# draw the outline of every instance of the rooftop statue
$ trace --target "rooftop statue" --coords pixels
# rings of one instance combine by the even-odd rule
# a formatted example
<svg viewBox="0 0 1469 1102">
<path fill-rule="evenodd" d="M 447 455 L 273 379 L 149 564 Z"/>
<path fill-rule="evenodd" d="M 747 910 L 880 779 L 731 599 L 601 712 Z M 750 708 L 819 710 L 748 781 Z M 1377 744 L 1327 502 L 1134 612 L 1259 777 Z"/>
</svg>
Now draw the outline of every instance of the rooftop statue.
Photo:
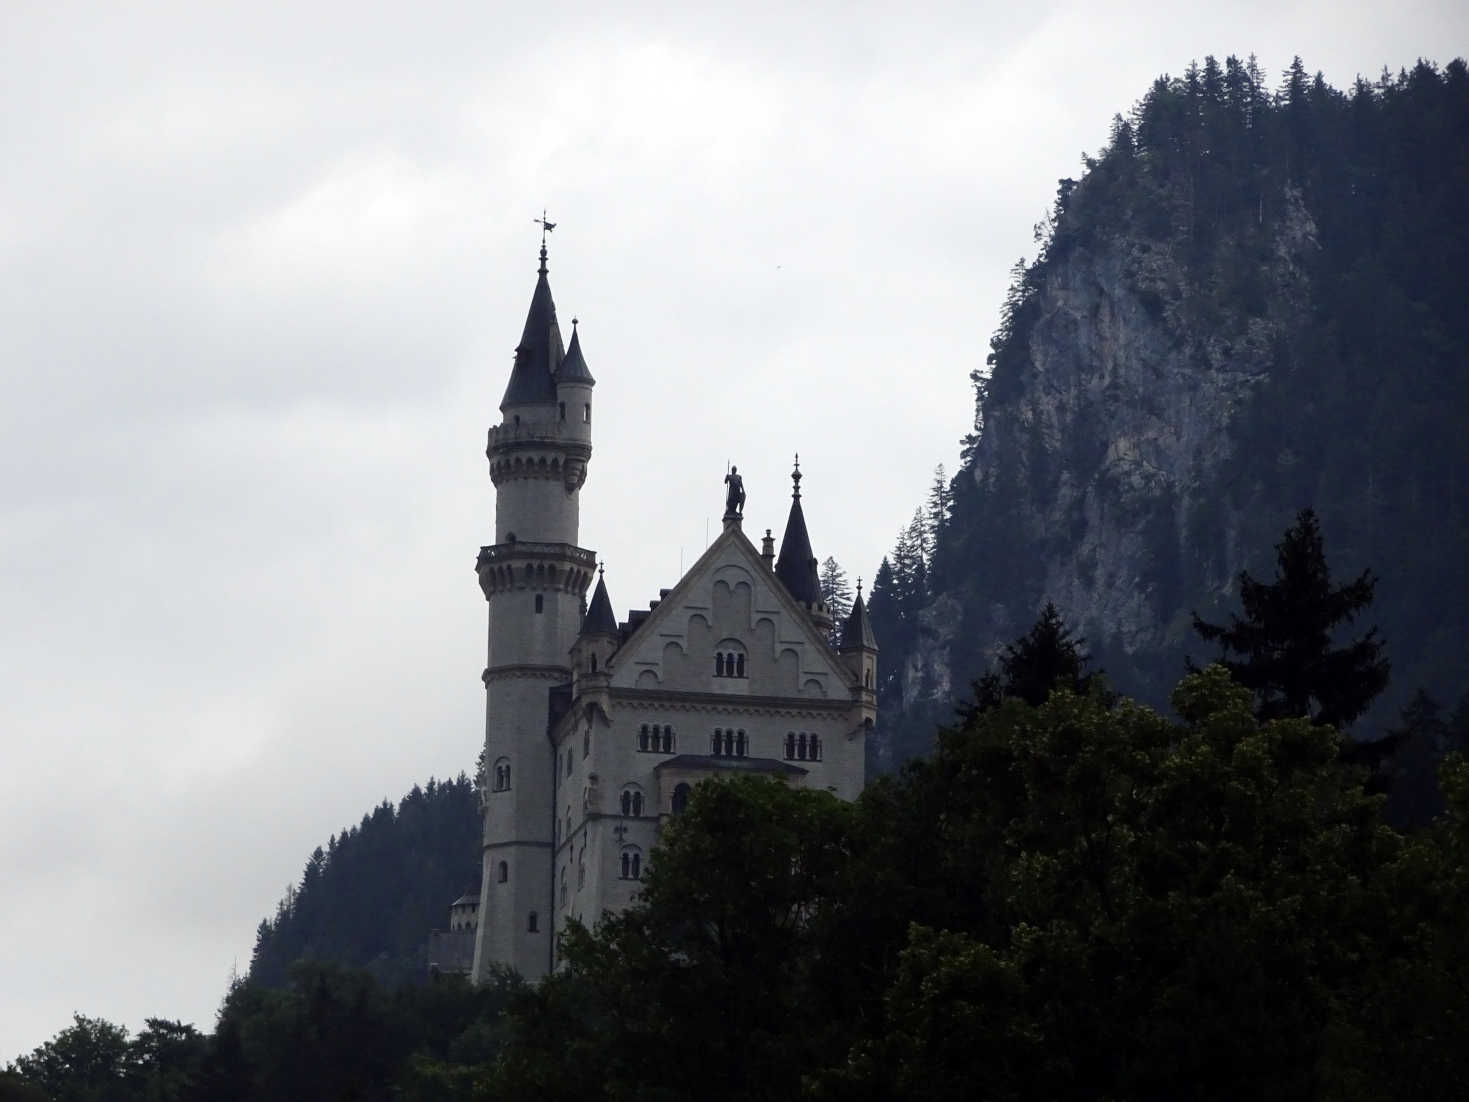
<svg viewBox="0 0 1469 1102">
<path fill-rule="evenodd" d="M 726 502 L 725 518 L 742 517 L 746 496 L 742 478 L 739 474 L 737 466 L 731 466 L 724 479 L 728 487 Z"/>
</svg>

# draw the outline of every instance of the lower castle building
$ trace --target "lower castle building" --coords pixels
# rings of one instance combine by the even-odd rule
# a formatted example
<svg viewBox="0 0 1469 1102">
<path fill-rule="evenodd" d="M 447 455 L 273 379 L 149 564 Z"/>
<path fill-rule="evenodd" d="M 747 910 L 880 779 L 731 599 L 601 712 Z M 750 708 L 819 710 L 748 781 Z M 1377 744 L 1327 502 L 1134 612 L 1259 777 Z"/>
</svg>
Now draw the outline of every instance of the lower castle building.
<svg viewBox="0 0 1469 1102">
<path fill-rule="evenodd" d="M 835 625 L 823 597 L 801 503 L 799 465 L 779 554 L 768 528 L 758 550 L 743 533 L 744 491 L 737 470 L 731 472 L 722 532 L 671 589 L 619 621 L 593 551 L 578 546 L 578 499 L 589 470 L 594 383 L 575 331 L 564 347 L 549 287 L 544 240 L 538 279 L 497 424 L 490 429 L 487 456 L 496 493 L 495 542 L 480 549 L 476 570 L 489 610 L 483 803 L 484 839 L 479 896 L 455 901 L 449 933 L 435 933 L 430 958 L 442 970 L 470 970 L 477 981 L 501 966 L 535 979 L 556 966 L 556 935 L 572 917 L 588 924 L 633 902 L 664 822 L 681 812 L 699 782 L 740 773 L 765 774 L 853 800 L 864 786 L 865 743 L 874 725 L 877 646 L 860 592 L 845 625 Z"/>
</svg>

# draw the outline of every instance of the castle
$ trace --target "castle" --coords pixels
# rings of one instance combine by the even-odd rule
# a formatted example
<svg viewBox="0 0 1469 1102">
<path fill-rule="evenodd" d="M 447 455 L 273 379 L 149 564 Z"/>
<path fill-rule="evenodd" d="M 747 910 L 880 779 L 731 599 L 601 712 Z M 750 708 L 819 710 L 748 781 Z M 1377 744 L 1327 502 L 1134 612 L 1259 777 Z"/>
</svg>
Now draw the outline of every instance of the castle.
<svg viewBox="0 0 1469 1102">
<path fill-rule="evenodd" d="M 605 911 L 623 909 L 634 899 L 663 821 L 680 813 L 699 781 L 740 773 L 765 774 L 853 799 L 863 788 L 865 743 L 876 718 L 876 643 L 860 593 L 838 633 L 823 598 L 801 504 L 799 464 L 793 474 L 792 501 L 778 557 L 768 528 L 759 550 L 742 533 L 744 490 L 737 469 L 731 472 L 722 532 L 673 587 L 619 623 L 594 552 L 578 545 L 579 500 L 591 457 L 595 382 L 575 328 L 564 348 L 549 284 L 544 232 L 538 278 L 503 401 L 501 423 L 489 430 L 487 454 L 496 495 L 494 542 L 480 549 L 476 570 L 489 610 L 483 804 L 484 840 L 479 895 L 455 900 L 448 934 L 436 933 L 429 954 L 440 969 L 471 970 L 476 982 L 500 966 L 534 979 L 556 967 L 556 935 L 572 917 L 591 924 Z"/>
</svg>

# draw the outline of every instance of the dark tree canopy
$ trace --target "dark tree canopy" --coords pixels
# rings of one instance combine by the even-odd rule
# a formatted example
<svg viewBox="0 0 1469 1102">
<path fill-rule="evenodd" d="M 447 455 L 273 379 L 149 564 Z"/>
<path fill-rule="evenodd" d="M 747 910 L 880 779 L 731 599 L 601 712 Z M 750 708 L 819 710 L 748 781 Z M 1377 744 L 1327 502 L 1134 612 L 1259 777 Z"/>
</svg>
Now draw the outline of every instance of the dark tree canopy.
<svg viewBox="0 0 1469 1102">
<path fill-rule="evenodd" d="M 1089 655 L 1084 651 L 1085 639 L 1075 638 L 1052 602 L 1048 601 L 1029 632 L 1006 645 L 998 661 L 998 669 L 989 671 L 976 683 L 974 708 L 980 710 L 995 707 L 1008 698 L 1018 699 L 1033 707 L 1043 705 L 1053 689 L 1060 687 L 1076 693 L 1085 693 L 1100 671 L 1088 671 Z"/>
<path fill-rule="evenodd" d="M 1259 582 L 1246 571 L 1238 575 L 1243 616 L 1233 615 L 1228 625 L 1208 623 L 1194 613 L 1193 628 L 1204 640 L 1220 644 L 1221 662 L 1240 684 L 1255 692 L 1257 717 L 1264 720 L 1293 716 L 1309 717 L 1315 723 L 1346 729 L 1387 686 L 1389 665 L 1375 627 L 1343 646 L 1334 646 L 1334 636 L 1341 627 L 1352 624 L 1371 603 L 1376 580 L 1369 569 L 1343 585 L 1333 585 L 1316 514 L 1306 507 L 1276 547 L 1277 570 L 1274 582 Z"/>
</svg>

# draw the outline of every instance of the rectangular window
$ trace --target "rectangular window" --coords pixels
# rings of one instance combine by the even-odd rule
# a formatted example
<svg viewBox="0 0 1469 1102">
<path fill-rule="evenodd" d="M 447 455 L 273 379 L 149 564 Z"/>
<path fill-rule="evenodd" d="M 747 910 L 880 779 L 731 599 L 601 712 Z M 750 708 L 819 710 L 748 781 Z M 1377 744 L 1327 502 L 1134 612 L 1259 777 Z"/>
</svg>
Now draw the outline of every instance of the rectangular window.
<svg viewBox="0 0 1469 1102">
<path fill-rule="evenodd" d="M 584 404 L 584 414 L 583 419 L 585 423 L 589 424 L 591 419 L 590 410 L 590 404 Z"/>
</svg>

